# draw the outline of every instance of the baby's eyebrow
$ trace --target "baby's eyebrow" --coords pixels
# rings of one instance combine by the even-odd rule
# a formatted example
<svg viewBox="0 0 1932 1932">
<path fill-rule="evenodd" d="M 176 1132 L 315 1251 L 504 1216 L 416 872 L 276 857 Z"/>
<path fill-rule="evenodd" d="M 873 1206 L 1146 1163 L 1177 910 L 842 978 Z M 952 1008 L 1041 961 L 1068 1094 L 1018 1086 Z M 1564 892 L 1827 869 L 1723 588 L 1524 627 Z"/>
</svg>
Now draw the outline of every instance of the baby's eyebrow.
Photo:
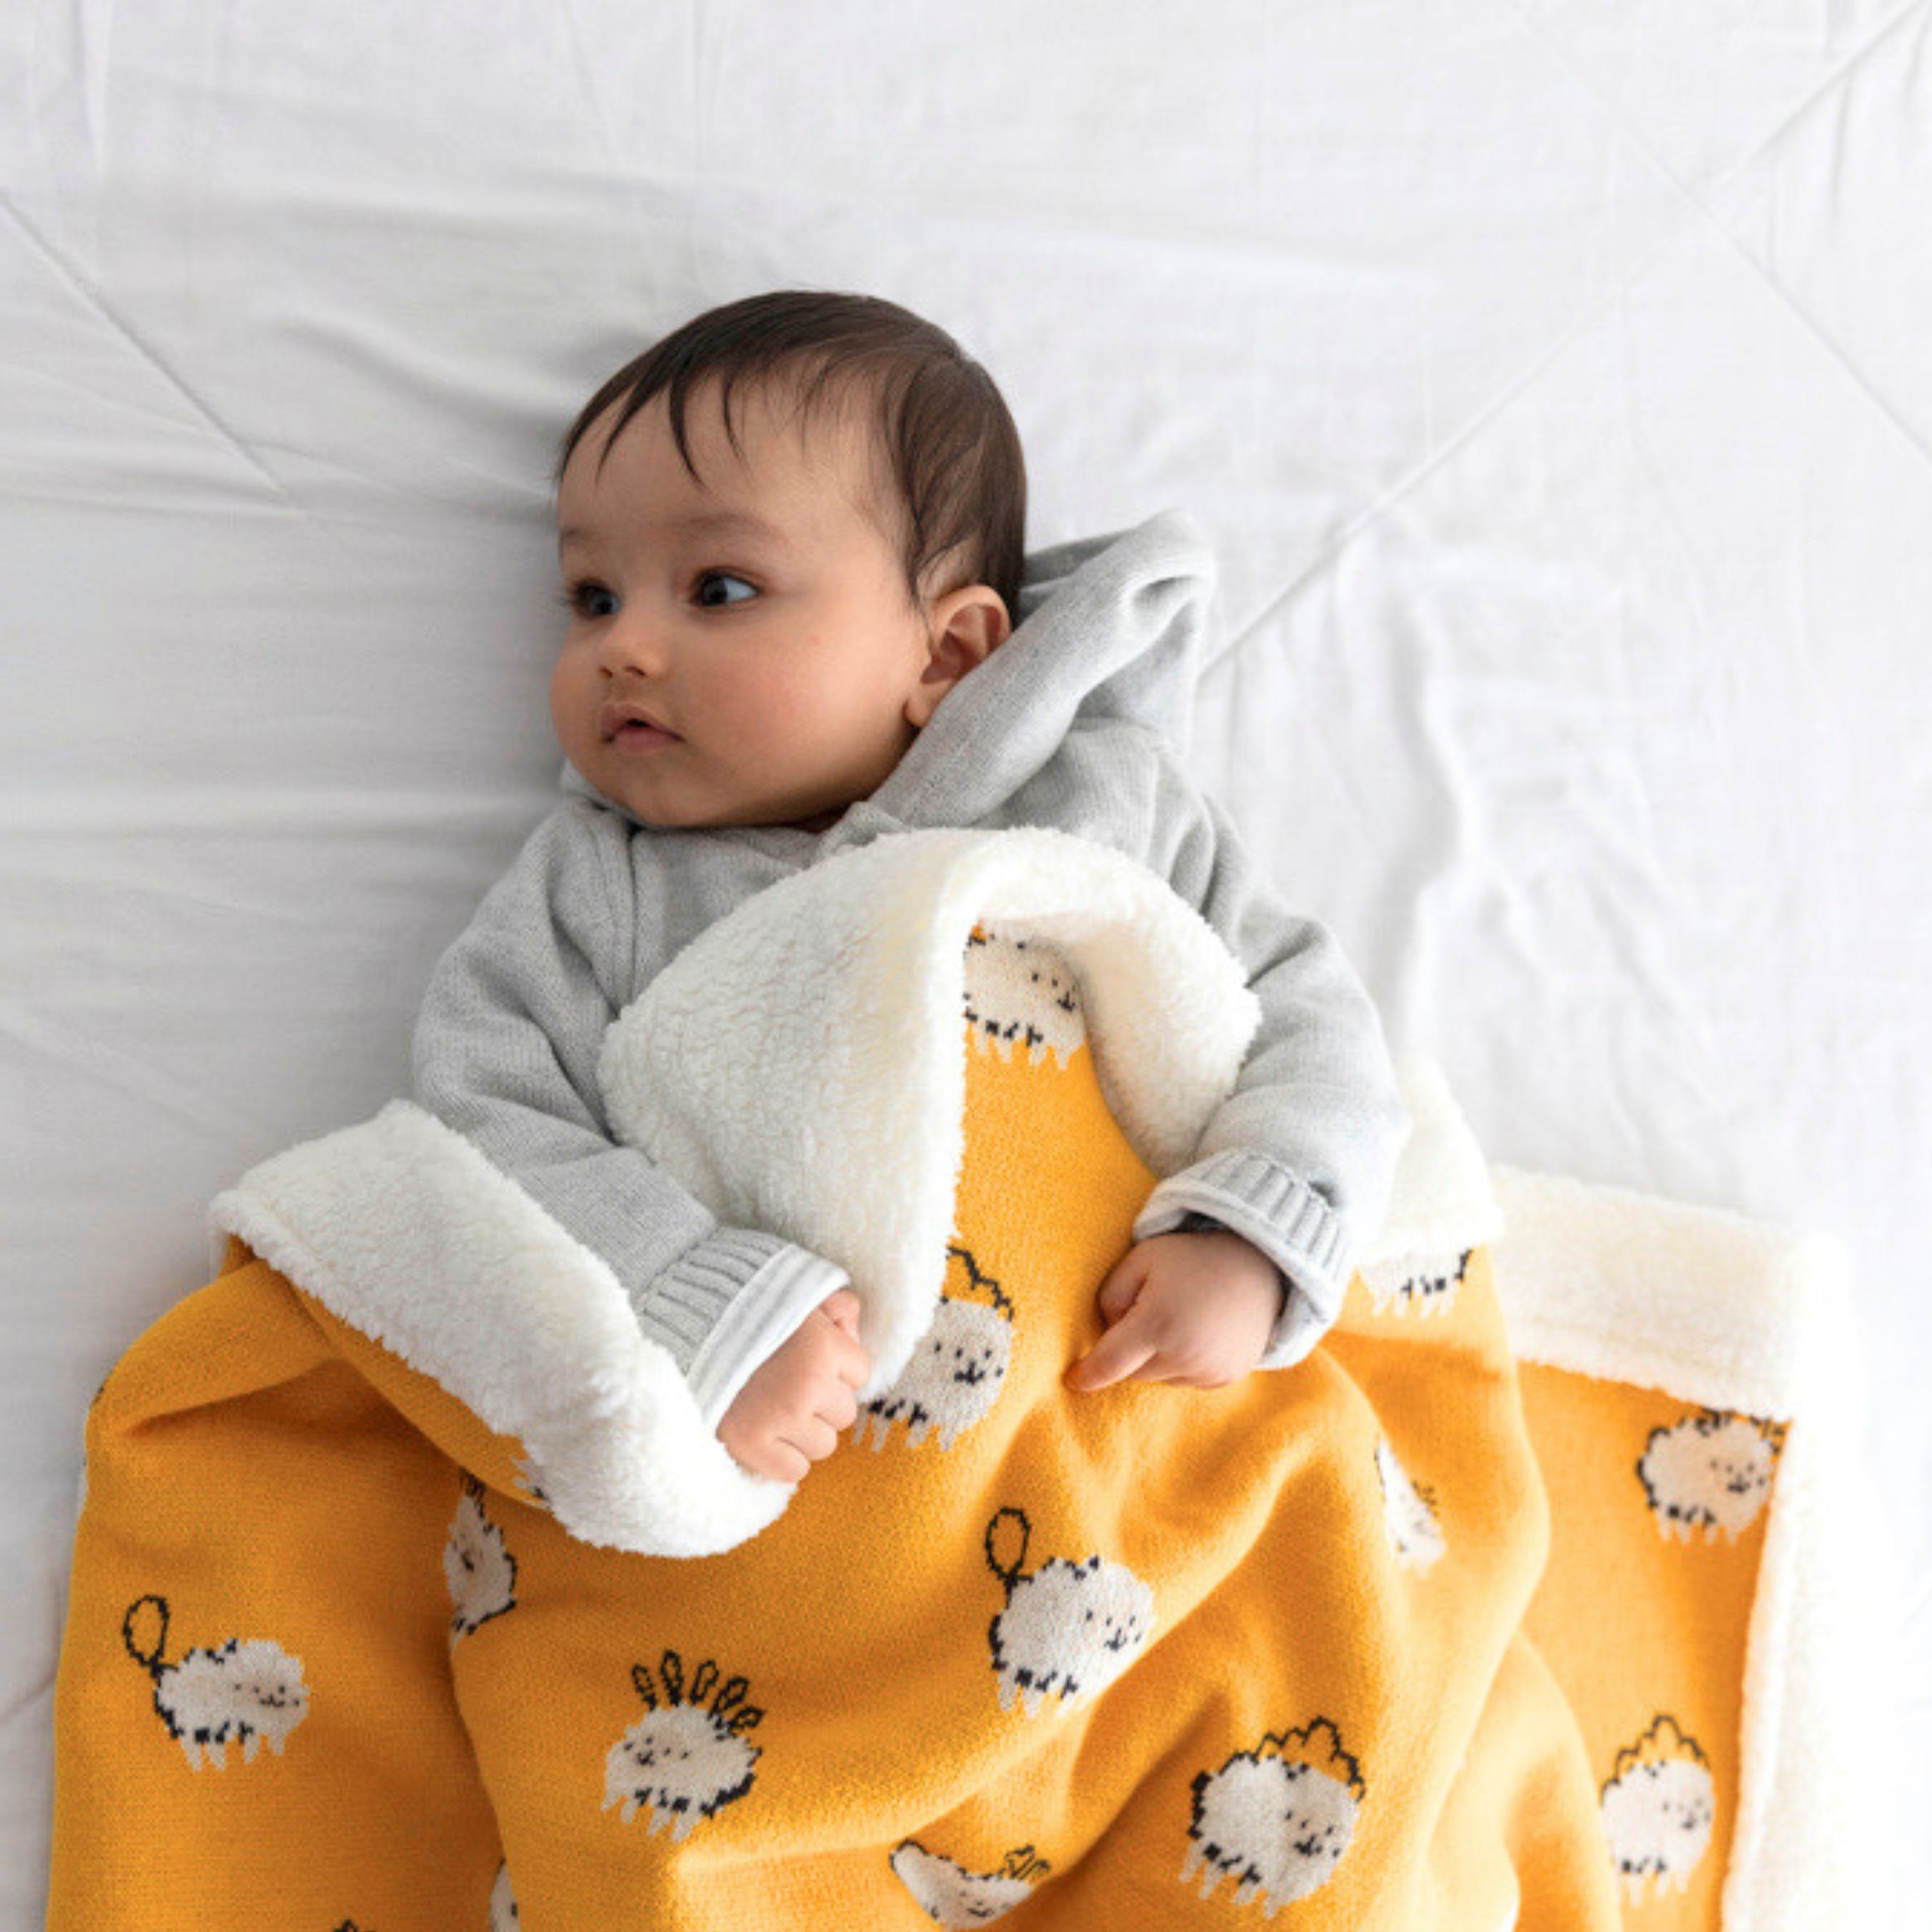
<svg viewBox="0 0 1932 1932">
<path fill-rule="evenodd" d="M 784 542 L 786 536 L 782 527 L 752 512 L 722 508 L 715 511 L 696 512 L 666 522 L 663 526 L 669 533 L 686 537 L 712 538 L 751 537 L 772 542 Z"/>
<path fill-rule="evenodd" d="M 687 540 L 707 540 L 755 538 L 774 545 L 786 543 L 786 533 L 778 525 L 748 512 L 722 508 L 716 511 L 702 511 L 657 522 L 650 526 L 657 535 Z M 574 524 L 559 526 L 558 542 L 560 548 L 591 538 L 596 532 L 585 526 Z"/>
</svg>

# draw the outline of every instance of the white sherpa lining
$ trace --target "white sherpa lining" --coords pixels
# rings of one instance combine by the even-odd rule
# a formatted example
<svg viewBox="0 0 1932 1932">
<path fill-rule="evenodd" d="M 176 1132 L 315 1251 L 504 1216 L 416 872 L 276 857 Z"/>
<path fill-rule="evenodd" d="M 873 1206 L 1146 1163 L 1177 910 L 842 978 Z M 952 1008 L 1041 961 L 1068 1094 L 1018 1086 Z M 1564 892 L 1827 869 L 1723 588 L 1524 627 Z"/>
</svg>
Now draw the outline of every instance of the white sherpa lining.
<svg viewBox="0 0 1932 1932">
<path fill-rule="evenodd" d="M 1497 1251 L 1497 1282 L 1514 1348 L 1526 1359 L 1665 1391 L 1686 1400 L 1780 1420 L 1795 1414 L 1809 1390 L 1810 1366 L 1825 1331 L 1839 1320 L 1842 1259 L 1832 1243 L 1718 1210 L 1690 1207 L 1575 1180 L 1498 1168 L 1496 1180 L 1509 1237 Z"/>
<path fill-rule="evenodd" d="M 1073 965 L 1101 1082 L 1126 1134 L 1156 1175 L 1179 1168 L 1235 1077 L 1258 1012 L 1239 967 L 1203 920 L 1150 872 L 1118 855 L 1055 831 L 910 833 L 842 854 L 756 897 L 688 948 L 613 1028 L 603 1067 L 613 1122 L 727 1222 L 783 1235 L 848 1269 L 862 1290 L 875 1389 L 890 1385 L 930 1321 L 940 1294 L 964 1136 L 964 951 L 980 920 L 1049 940 Z M 791 1490 L 744 1472 L 721 1447 L 668 1353 L 644 1338 L 614 1273 L 467 1142 L 417 1106 L 398 1101 L 372 1120 L 266 1161 L 214 1202 L 210 1216 L 342 1318 L 440 1383 L 496 1432 L 520 1439 L 559 1522 L 585 1541 L 654 1553 L 700 1556 L 731 1548 L 776 1519 Z M 1486 1171 L 1438 1078 L 1412 1069 L 1405 1088 L 1419 1123 L 1403 1158 L 1390 1228 L 1404 1250 L 1434 1252 L 1488 1238 L 1496 1213 Z"/>
<path fill-rule="evenodd" d="M 1406 1262 L 1422 1267 L 1444 1256 L 1492 1244 L 1502 1231 L 1502 1216 L 1480 1147 L 1460 1112 L 1438 1065 L 1430 1058 L 1414 1055 L 1397 1065 L 1399 1091 L 1412 1128 L 1400 1156 L 1387 1215 L 1380 1231 L 1365 1244 L 1358 1266 L 1391 1269 Z"/>
<path fill-rule="evenodd" d="M 574 1535 L 593 1544 L 673 1556 L 714 1554 L 748 1539 L 781 1514 L 790 1490 L 742 1469 L 704 1423 L 670 1354 L 644 1339 L 614 1272 L 462 1138 L 419 1107 L 397 1101 L 368 1122 L 298 1147 L 256 1166 L 211 1206 L 213 1227 L 234 1235 L 339 1317 L 446 1388 L 492 1430 L 520 1440 L 553 1511 Z"/>
<path fill-rule="evenodd" d="M 963 1138 L 962 950 L 982 919 L 1051 941 L 1075 966 L 1102 1082 L 1126 1133 L 1157 1175 L 1180 1167 L 1234 1074 L 1256 1016 L 1238 966 L 1196 914 L 1132 862 L 1055 832 L 908 834 L 842 856 L 758 897 L 688 950 L 612 1030 L 604 1069 L 614 1118 L 724 1220 L 785 1234 L 846 1267 L 869 1292 L 868 1330 L 882 1383 L 896 1373 L 937 1301 Z M 1747 1666 L 1743 1781 L 1724 1904 L 1726 1932 L 1787 1932 L 1847 1920 L 1872 1774 L 1860 1748 L 1878 1646 L 1853 1642 L 1876 1531 L 1856 1518 L 1840 1261 L 1831 1246 L 1726 1216 L 1507 1169 L 1491 1176 L 1438 1072 L 1423 1063 L 1402 1070 L 1413 1122 L 1388 1221 L 1364 1262 L 1433 1256 L 1495 1238 L 1498 1287 L 1514 1346 L 1525 1358 L 1790 1424 L 1774 1490 Z M 731 1548 L 777 1518 L 791 1491 L 742 1471 L 717 1442 L 668 1354 L 644 1338 L 614 1273 L 466 1142 L 418 1108 L 397 1102 L 373 1120 L 266 1161 L 214 1203 L 211 1217 L 340 1317 L 440 1383 L 494 1430 L 521 1440 L 559 1521 L 585 1541 L 654 1553 L 694 1556 Z"/>
<path fill-rule="evenodd" d="M 1051 830 L 938 831 L 906 833 L 850 850 L 757 895 L 689 946 L 610 1028 L 599 1071 L 608 1118 L 622 1138 L 674 1174 L 722 1222 L 775 1232 L 844 1267 L 860 1289 L 873 1394 L 894 1382 L 931 1321 L 940 1296 L 963 1144 L 964 947 L 976 923 L 1048 942 L 1066 957 L 1078 982 L 1099 1080 L 1126 1136 L 1158 1177 L 1184 1166 L 1215 1109 L 1231 1090 L 1260 1013 L 1240 968 L 1204 921 L 1144 866 L 1091 842 Z"/>
<path fill-rule="evenodd" d="M 1847 1322 L 1849 1297 L 1843 1252 L 1827 1238 L 1579 1181 L 1497 1168 L 1496 1190 L 1507 1232 L 1494 1252 L 1497 1285 L 1512 1343 L 1520 1358 L 1569 1371 L 1656 1389 L 1687 1403 L 1789 1424 L 1772 1494 L 1746 1660 L 1738 1808 L 1722 1910 L 1726 1932 L 1796 1932 L 1865 1922 L 1853 1906 L 1877 1868 L 1869 1813 L 1875 1786 L 1869 1743 L 1884 1670 L 1872 1604 L 1884 1599 L 1873 1574 L 1884 1540 L 1862 1497 L 1851 1433 L 1857 1396 Z"/>
</svg>

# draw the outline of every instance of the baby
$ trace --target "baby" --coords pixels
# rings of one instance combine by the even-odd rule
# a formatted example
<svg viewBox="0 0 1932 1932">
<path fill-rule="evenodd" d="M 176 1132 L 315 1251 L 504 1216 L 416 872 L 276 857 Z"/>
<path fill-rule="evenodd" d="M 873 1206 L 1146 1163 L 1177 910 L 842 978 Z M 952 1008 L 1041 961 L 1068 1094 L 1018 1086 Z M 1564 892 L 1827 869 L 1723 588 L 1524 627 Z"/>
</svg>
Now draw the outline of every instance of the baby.
<svg viewBox="0 0 1932 1932">
<path fill-rule="evenodd" d="M 1208 920 L 1243 964 L 1264 1016 L 1240 1078 L 1186 1169 L 1162 1181 L 1135 1225 L 1133 1245 L 1096 1289 L 1105 1332 L 1066 1377 L 1083 1391 L 1130 1377 L 1205 1388 L 1300 1358 L 1334 1316 L 1355 1250 L 1381 1213 L 1405 1124 L 1372 1007 L 1326 932 L 1274 902 L 1220 814 L 1188 782 L 1164 733 L 1184 706 L 1206 561 L 1179 520 L 1035 562 L 1059 581 L 1023 588 L 1025 479 L 1018 434 L 994 385 L 942 331 L 891 304 L 864 297 L 781 292 L 701 314 L 611 376 L 585 405 L 562 447 L 556 505 L 567 624 L 550 694 L 571 796 L 546 820 L 436 970 L 416 1036 L 417 1096 L 613 1267 L 647 1336 L 670 1351 L 725 1446 L 748 1469 L 791 1482 L 833 1450 L 868 1374 L 856 1289 L 834 1263 L 760 1229 L 723 1227 L 671 1177 L 610 1136 L 596 1070 L 609 1022 L 698 932 L 785 875 L 869 839 L 922 826 L 1050 825 L 1118 848 L 1151 868 Z"/>
</svg>

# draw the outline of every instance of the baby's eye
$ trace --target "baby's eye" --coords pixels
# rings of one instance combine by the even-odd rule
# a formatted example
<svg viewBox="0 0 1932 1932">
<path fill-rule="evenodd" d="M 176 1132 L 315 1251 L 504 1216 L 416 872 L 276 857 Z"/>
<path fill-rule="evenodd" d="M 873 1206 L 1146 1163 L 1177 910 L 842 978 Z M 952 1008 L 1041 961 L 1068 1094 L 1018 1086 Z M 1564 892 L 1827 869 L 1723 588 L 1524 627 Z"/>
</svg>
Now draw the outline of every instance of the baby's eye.
<svg viewBox="0 0 1932 1932">
<path fill-rule="evenodd" d="M 593 582 L 584 582 L 568 586 L 562 596 L 566 608 L 574 616 L 589 619 L 601 619 L 614 614 L 616 608 L 616 598 L 607 587 Z"/>
<path fill-rule="evenodd" d="M 700 605 L 716 608 L 742 602 L 758 596 L 756 587 L 742 578 L 728 572 L 712 570 L 703 572 L 698 578 L 694 590 L 694 599 Z"/>
</svg>

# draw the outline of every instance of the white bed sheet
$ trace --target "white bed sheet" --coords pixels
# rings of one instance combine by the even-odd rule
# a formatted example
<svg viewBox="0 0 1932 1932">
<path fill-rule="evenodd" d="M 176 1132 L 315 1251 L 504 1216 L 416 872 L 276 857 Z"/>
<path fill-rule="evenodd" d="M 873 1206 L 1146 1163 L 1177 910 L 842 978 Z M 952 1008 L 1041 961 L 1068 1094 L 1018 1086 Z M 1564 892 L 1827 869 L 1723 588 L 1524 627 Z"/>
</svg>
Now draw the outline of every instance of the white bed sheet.
<svg viewBox="0 0 1932 1932">
<path fill-rule="evenodd" d="M 255 1158 L 370 1112 L 399 1088 L 410 1012 L 432 960 L 550 796 L 543 690 L 554 617 L 545 511 L 553 439 L 595 380 L 663 327 L 716 299 L 788 284 L 865 287 L 952 326 L 1000 376 L 1030 447 L 1037 543 L 1190 507 L 1225 559 L 1221 613 L 1196 724 L 1195 760 L 1293 898 L 1336 925 L 1381 997 L 1398 1044 L 1435 1050 L 1495 1156 L 1839 1232 L 1868 1380 L 1864 1460 L 1899 1586 L 1880 1605 L 1899 1714 L 1932 1721 L 1932 1302 L 1926 1278 L 1932 1190 L 1932 12 L 1913 4 L 1345 0 L 913 5 L 736 0 L 272 8 L 260 0 L 24 0 L 0 13 L 0 1036 L 7 1640 L 0 1648 L 0 1932 L 40 1922 L 51 1695 L 82 1414 L 93 1388 L 139 1330 L 202 1276 L 204 1204 Z M 1874 1774 L 1896 1807 L 1891 1923 L 1925 1924 L 1928 1789 Z"/>
</svg>

